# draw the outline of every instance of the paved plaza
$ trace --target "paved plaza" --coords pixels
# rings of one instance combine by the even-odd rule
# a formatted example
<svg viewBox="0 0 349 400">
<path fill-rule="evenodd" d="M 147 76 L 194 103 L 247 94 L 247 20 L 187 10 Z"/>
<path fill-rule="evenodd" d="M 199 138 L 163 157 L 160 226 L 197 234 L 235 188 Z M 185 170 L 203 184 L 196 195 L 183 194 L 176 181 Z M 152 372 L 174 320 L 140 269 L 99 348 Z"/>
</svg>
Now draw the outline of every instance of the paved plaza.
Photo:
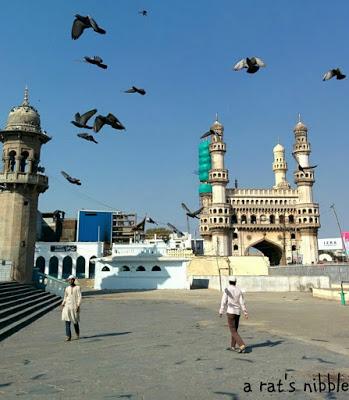
<svg viewBox="0 0 349 400">
<path fill-rule="evenodd" d="M 339 374 L 340 384 L 349 381 L 349 308 L 336 303 L 313 298 L 307 293 L 252 293 L 245 296 L 250 315 L 249 320 L 242 319 L 240 333 L 250 347 L 247 354 L 239 354 L 228 351 L 229 337 L 226 319 L 217 316 L 221 293 L 209 290 L 181 291 L 163 291 L 142 292 L 90 295 L 83 298 L 81 320 L 82 338 L 78 341 L 64 342 L 64 325 L 60 318 L 60 309 L 55 310 L 13 336 L 0 343 L 1 358 L 0 371 L 0 399 L 142 399 L 146 400 L 171 399 L 345 399 L 349 393 L 342 390 L 345 386 L 328 393 L 327 377 L 336 386 Z M 315 384 L 318 391 L 318 373 L 326 388 L 322 393 L 304 390 L 304 383 Z"/>
</svg>

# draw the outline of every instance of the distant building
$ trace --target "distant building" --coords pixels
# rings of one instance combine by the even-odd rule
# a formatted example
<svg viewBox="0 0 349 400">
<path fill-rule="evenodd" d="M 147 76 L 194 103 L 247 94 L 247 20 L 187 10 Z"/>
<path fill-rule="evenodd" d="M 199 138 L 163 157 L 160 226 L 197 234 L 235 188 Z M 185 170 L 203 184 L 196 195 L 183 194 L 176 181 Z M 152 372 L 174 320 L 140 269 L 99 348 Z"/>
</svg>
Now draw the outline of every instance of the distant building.
<svg viewBox="0 0 349 400">
<path fill-rule="evenodd" d="M 77 220 L 74 218 L 65 218 L 65 212 L 59 210 L 53 211 L 55 212 L 38 213 L 37 238 L 38 241 L 49 242 L 58 242 L 62 241 L 67 242 L 72 242 L 76 240 L 77 228 Z"/>
<path fill-rule="evenodd" d="M 41 272 L 60 279 L 65 279 L 71 274 L 75 275 L 79 278 L 94 278 L 95 272 L 95 268 L 94 259 L 103 256 L 103 242 L 74 242 L 36 242 L 35 247 L 35 267 L 39 269 Z"/>
</svg>

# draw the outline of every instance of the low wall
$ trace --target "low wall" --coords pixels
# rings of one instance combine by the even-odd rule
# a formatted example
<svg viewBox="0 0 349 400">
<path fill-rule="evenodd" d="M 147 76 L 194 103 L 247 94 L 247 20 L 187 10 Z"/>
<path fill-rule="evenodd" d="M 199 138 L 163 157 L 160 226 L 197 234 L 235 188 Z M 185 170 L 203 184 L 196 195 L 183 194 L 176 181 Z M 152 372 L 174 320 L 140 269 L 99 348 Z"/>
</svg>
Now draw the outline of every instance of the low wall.
<svg viewBox="0 0 349 400">
<path fill-rule="evenodd" d="M 283 266 L 269 267 L 269 276 L 291 276 L 295 275 L 310 276 L 327 276 L 330 278 L 330 282 L 333 283 L 339 284 L 340 280 L 349 281 L 349 265 L 345 264 L 340 264 L 336 265 L 324 265 L 304 266 L 300 265 L 292 266 Z"/>
<path fill-rule="evenodd" d="M 237 276 L 237 284 L 244 292 L 279 292 L 302 291 L 309 291 L 315 288 L 330 288 L 330 279 L 326 276 L 245 276 Z M 228 277 L 215 275 L 211 276 L 204 275 L 200 276 L 190 276 L 190 283 L 192 288 L 206 288 L 219 290 L 228 286 Z"/>
<path fill-rule="evenodd" d="M 200 275 L 201 276 L 208 276 L 219 275 L 219 269 L 222 276 L 223 275 L 241 275 L 239 276 L 248 275 L 268 275 L 268 271 L 269 261 L 267 257 L 259 256 L 235 256 L 231 257 L 201 256 L 196 256 L 190 260 L 187 269 L 188 276 Z"/>
<path fill-rule="evenodd" d="M 333 289 L 313 289 L 313 297 L 314 297 L 341 302 L 340 290 L 336 288 L 336 289 L 331 288 Z M 348 303 L 349 300 L 349 295 L 348 291 L 344 291 L 345 294 L 345 298 Z"/>
</svg>

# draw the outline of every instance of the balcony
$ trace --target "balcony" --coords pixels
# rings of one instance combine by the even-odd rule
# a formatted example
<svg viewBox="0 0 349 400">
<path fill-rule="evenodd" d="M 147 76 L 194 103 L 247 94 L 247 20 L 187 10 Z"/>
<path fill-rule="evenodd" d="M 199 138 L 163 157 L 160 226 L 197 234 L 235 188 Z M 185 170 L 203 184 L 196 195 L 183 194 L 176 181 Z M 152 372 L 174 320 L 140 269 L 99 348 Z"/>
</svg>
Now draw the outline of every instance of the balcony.
<svg viewBox="0 0 349 400">
<path fill-rule="evenodd" d="M 48 177 L 44 175 L 36 174 L 32 174 L 21 172 L 6 172 L 4 173 L 0 173 L 0 183 L 11 184 L 23 184 L 39 186 L 44 187 L 48 187 Z"/>
</svg>

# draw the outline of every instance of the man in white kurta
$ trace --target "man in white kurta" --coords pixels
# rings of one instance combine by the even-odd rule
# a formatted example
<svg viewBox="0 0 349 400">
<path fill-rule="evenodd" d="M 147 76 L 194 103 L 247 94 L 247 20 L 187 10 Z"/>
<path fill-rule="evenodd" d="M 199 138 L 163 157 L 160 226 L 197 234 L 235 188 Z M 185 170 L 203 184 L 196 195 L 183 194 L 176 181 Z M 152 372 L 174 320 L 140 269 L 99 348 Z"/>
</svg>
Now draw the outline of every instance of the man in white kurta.
<svg viewBox="0 0 349 400">
<path fill-rule="evenodd" d="M 65 321 L 66 329 L 66 341 L 71 341 L 71 322 L 73 322 L 74 327 L 76 335 L 76 339 L 79 339 L 80 332 L 79 325 L 80 303 L 81 305 L 81 291 L 79 286 L 75 285 L 75 278 L 72 274 L 68 279 L 70 284 L 65 290 L 64 297 L 62 304 L 62 320 Z"/>
</svg>

